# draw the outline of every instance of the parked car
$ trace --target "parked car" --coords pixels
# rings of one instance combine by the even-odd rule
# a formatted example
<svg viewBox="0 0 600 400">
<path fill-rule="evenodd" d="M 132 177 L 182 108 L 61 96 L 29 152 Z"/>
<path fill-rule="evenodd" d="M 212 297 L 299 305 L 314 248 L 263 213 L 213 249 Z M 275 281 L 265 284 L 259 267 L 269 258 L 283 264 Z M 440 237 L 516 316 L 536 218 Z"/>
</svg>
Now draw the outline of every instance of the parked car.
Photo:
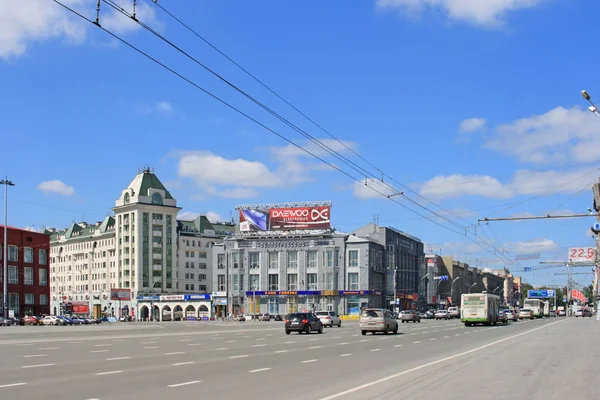
<svg viewBox="0 0 600 400">
<path fill-rule="evenodd" d="M 43 317 L 41 321 L 41 324 L 46 325 L 58 325 L 62 324 L 59 319 L 55 316 L 50 316 L 46 315 L 48 316 Z"/>
<path fill-rule="evenodd" d="M 63 321 L 63 325 L 73 325 L 73 323 L 72 319 L 69 318 L 64 316 L 58 316 L 56 317 L 62 321 Z"/>
<path fill-rule="evenodd" d="M 561 317 L 567 316 L 566 315 L 566 311 L 564 310 L 559 310 L 558 312 L 558 316 Z"/>
<path fill-rule="evenodd" d="M 246 319 L 244 315 L 238 315 L 234 317 L 233 320 L 238 322 L 242 322 L 246 321 Z"/>
<path fill-rule="evenodd" d="M 448 320 L 449 318 L 448 311 L 446 310 L 437 310 L 435 313 L 435 319 L 437 320 L 444 319 Z"/>
<path fill-rule="evenodd" d="M 18 325 L 22 326 L 24 325 L 24 321 L 23 318 L 17 317 L 11 317 L 13 318 L 9 318 L 12 322 L 13 325 Z"/>
<path fill-rule="evenodd" d="M 460 311 L 458 307 L 449 307 L 447 311 L 448 311 L 448 317 L 449 319 L 456 318 L 460 319 Z"/>
<path fill-rule="evenodd" d="M 499 310 L 499 313 L 498 322 L 502 322 L 506 324 L 508 323 L 508 318 L 505 310 Z"/>
<path fill-rule="evenodd" d="M 421 319 L 417 312 L 413 310 L 404 310 L 400 312 L 400 318 L 402 322 L 402 323 L 409 322 L 415 322 L 413 323 L 419 322 L 420 324 L 420 319 Z"/>
<path fill-rule="evenodd" d="M 271 317 L 270 314 L 266 313 L 260 316 L 259 321 L 270 321 Z"/>
<path fill-rule="evenodd" d="M 13 325 L 13 323 L 11 319 L 9 318 L 0 317 L 0 326 L 9 326 Z"/>
<path fill-rule="evenodd" d="M 294 331 L 298 332 L 300 334 L 304 332 L 309 334 L 314 331 L 316 331 L 320 334 L 323 333 L 323 324 L 319 318 L 313 313 L 292 313 L 287 315 L 285 321 L 285 333 L 289 334 Z"/>
<path fill-rule="evenodd" d="M 324 326 L 332 327 L 335 325 L 339 327 L 341 327 L 341 318 L 333 311 L 318 311 L 314 314 L 320 319 Z"/>
<path fill-rule="evenodd" d="M 38 319 L 36 317 L 32 316 L 26 316 L 22 319 L 24 320 L 24 325 L 38 325 L 39 323 Z"/>
<path fill-rule="evenodd" d="M 391 311 L 385 309 L 368 308 L 363 310 L 360 316 L 359 324 L 362 335 L 366 335 L 367 332 L 371 332 L 374 334 L 377 332 L 382 332 L 387 335 L 390 331 L 397 335 L 398 329 L 398 324 L 397 319 L 392 318 Z"/>
<path fill-rule="evenodd" d="M 519 311 L 518 318 L 519 319 L 523 319 L 527 318 L 532 320 L 534 319 L 534 315 L 532 310 L 528 309 L 522 309 Z"/>
</svg>

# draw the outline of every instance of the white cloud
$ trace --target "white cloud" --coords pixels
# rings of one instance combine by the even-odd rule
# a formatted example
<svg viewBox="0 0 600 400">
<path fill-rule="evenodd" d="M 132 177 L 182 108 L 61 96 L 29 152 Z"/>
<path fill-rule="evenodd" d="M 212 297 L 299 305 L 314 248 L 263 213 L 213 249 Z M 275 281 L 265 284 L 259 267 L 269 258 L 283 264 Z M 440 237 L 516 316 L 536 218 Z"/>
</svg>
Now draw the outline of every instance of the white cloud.
<svg viewBox="0 0 600 400">
<path fill-rule="evenodd" d="M 451 20 L 461 20 L 475 25 L 491 27 L 501 26 L 503 19 L 509 12 L 513 12 L 520 9 L 532 8 L 540 4 L 546 0 L 375 0 L 376 7 L 383 9 L 396 10 L 414 15 L 428 9 L 436 10 L 442 10 Z"/>
<path fill-rule="evenodd" d="M 259 194 L 255 189 L 249 188 L 236 188 L 232 189 L 225 189 L 220 192 L 219 195 L 224 198 L 232 199 L 236 199 L 253 198 L 258 196 Z"/>
<path fill-rule="evenodd" d="M 215 212 L 210 211 L 206 213 L 206 215 L 207 219 L 212 223 L 214 223 L 224 221 L 224 219 L 219 214 Z"/>
<path fill-rule="evenodd" d="M 389 196 L 394 194 L 398 194 L 398 191 L 394 190 L 385 183 L 375 179 L 368 178 L 360 182 L 356 182 L 352 185 L 354 197 L 361 199 L 369 199 L 378 198 L 385 199 L 385 196 Z"/>
<path fill-rule="evenodd" d="M 462 133 L 470 133 L 475 132 L 480 130 L 485 126 L 486 122 L 487 121 L 483 118 L 469 118 L 462 121 L 461 122 L 459 126 L 459 132 Z"/>
<path fill-rule="evenodd" d="M 162 101 L 158 103 L 157 104 L 155 108 L 157 112 L 162 113 L 168 114 L 172 114 L 174 111 L 172 104 L 166 101 Z"/>
<path fill-rule="evenodd" d="M 543 114 L 531 116 L 497 126 L 486 135 L 484 146 L 506 155 L 512 156 L 525 163 L 547 164 L 566 161 L 586 163 L 596 161 L 600 158 L 596 150 L 600 142 L 600 125 L 593 115 L 588 111 L 575 106 L 569 109 L 557 107 Z"/>
<path fill-rule="evenodd" d="M 553 250 L 559 248 L 558 244 L 553 241 L 553 240 L 545 238 L 540 238 L 527 241 L 508 242 L 504 243 L 504 248 L 510 252 L 516 254 L 521 254 L 536 253 Z"/>
<path fill-rule="evenodd" d="M 0 10 L 0 58 L 7 59 L 23 55 L 31 43 L 47 41 L 53 39 L 65 39 L 69 42 L 76 44 L 82 43 L 86 38 L 87 29 L 96 29 L 92 25 L 53 2 L 48 0 L 16 0 L 14 1 L 3 1 Z M 129 33 L 141 28 L 138 24 L 102 3 L 100 22 L 102 26 L 120 35 Z M 62 0 L 63 3 L 91 19 L 95 20 L 95 4 L 87 0 Z M 155 12 L 151 5 L 143 3 L 138 3 L 136 16 L 143 22 L 156 28 L 162 29 L 155 17 Z M 123 3 L 125 9 L 131 13 L 131 3 L 127 4 L 120 0 L 116 3 Z"/>
<path fill-rule="evenodd" d="M 562 172 L 553 170 L 543 171 L 520 170 L 516 172 L 510 182 L 504 183 L 488 175 L 462 175 L 458 174 L 446 176 L 437 176 L 425 182 L 421 187 L 420 191 L 421 195 L 438 199 L 468 196 L 479 196 L 491 198 L 509 198 L 520 195 L 534 195 L 549 194 L 557 192 L 572 193 L 577 192 L 587 185 L 591 186 L 590 174 L 597 170 L 587 169 Z"/>
<path fill-rule="evenodd" d="M 185 220 L 189 221 L 194 220 L 200 216 L 204 214 L 207 218 L 211 223 L 215 223 L 221 221 L 223 221 L 223 219 L 218 213 L 210 211 L 203 214 L 198 212 L 184 211 L 182 211 L 178 213 L 177 218 L 181 220 Z"/>
<path fill-rule="evenodd" d="M 37 189 L 45 193 L 54 193 L 66 196 L 71 196 L 75 194 L 75 191 L 73 187 L 68 185 L 63 182 L 59 180 L 48 180 L 50 181 L 45 181 L 41 183 L 37 186 Z"/>
</svg>

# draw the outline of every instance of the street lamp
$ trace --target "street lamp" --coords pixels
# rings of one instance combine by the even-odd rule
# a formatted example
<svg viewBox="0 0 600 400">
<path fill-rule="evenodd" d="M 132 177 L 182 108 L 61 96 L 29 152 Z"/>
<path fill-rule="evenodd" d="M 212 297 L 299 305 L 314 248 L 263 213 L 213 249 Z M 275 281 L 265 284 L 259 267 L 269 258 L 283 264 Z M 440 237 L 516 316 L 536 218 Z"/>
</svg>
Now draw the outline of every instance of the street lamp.
<svg viewBox="0 0 600 400">
<path fill-rule="evenodd" d="M 469 287 L 469 293 L 471 293 L 471 289 L 478 284 L 477 283 L 477 282 L 473 284 Z"/>
<path fill-rule="evenodd" d="M 589 111 L 595 114 L 596 115 L 600 116 L 600 112 L 593 102 L 592 103 L 591 97 L 587 92 L 586 90 L 582 90 L 581 93 L 582 97 L 590 103 L 590 106 L 588 107 Z"/>
<path fill-rule="evenodd" d="M 450 291 L 451 296 L 450 297 L 453 304 L 453 286 L 456 281 L 460 279 L 460 277 L 457 277 L 452 281 L 451 286 L 451 293 Z"/>
<path fill-rule="evenodd" d="M 501 287 L 497 287 L 492 291 L 493 295 L 496 291 L 497 290 Z"/>
<path fill-rule="evenodd" d="M 427 306 L 428 299 L 427 294 L 428 296 L 427 286 L 425 286 L 424 291 L 425 302 Z M 419 282 L 419 286 L 421 286 L 421 282 L 429 276 L 429 273 L 427 273 L 421 278 Z M 394 306 L 395 304 L 395 298 L 394 300 Z"/>
<path fill-rule="evenodd" d="M 3 272 L 2 276 L 3 278 L 3 316 L 8 319 L 8 276 L 7 269 L 8 247 L 7 211 L 8 199 L 7 192 L 8 194 L 8 186 L 15 186 L 15 184 L 6 177 L 4 180 L 0 180 L 0 184 L 5 186 L 4 216 L 4 231 Z"/>
</svg>

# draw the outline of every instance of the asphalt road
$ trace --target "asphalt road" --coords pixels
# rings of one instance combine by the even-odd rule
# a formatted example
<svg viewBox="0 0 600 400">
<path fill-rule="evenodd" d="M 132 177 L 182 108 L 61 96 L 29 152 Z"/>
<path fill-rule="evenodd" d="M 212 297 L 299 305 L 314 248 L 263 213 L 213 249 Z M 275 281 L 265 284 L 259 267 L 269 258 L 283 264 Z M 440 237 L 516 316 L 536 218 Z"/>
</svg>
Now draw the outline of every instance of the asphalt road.
<svg viewBox="0 0 600 400">
<path fill-rule="evenodd" d="M 71 327 L 0 327 L 0 400 L 43 398 L 47 400 L 124 399 L 182 399 L 211 396 L 223 399 L 375 399 L 392 398 L 397 399 L 450 400 L 470 398 L 505 399 L 510 397 L 555 399 L 591 397 L 594 392 L 592 369 L 598 357 L 597 343 L 600 325 L 595 319 L 555 318 L 514 323 L 492 327 L 465 327 L 457 321 L 423 321 L 419 324 L 401 324 L 399 335 L 373 335 L 361 336 L 356 322 L 344 321 L 342 328 L 328 328 L 322 335 L 285 335 L 282 322 L 123 324 Z"/>
</svg>

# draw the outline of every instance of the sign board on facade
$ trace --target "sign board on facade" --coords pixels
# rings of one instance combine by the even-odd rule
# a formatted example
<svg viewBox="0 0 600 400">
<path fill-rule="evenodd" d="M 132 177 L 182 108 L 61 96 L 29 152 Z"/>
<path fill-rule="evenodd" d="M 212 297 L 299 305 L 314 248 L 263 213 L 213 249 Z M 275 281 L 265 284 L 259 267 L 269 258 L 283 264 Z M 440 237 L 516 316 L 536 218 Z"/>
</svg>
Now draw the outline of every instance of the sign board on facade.
<svg viewBox="0 0 600 400">
<path fill-rule="evenodd" d="M 226 297 L 227 295 L 228 294 L 224 291 L 214 291 L 213 293 L 212 291 L 212 296 L 215 297 Z"/>
<path fill-rule="evenodd" d="M 585 262 L 594 263 L 595 259 L 595 247 L 579 247 L 577 248 L 569 248 L 569 262 Z"/>
<path fill-rule="evenodd" d="M 163 295 L 159 297 L 160 301 L 180 301 L 184 300 L 184 295 Z"/>
<path fill-rule="evenodd" d="M 555 290 L 528 290 L 528 298 L 554 298 L 555 296 Z"/>
<path fill-rule="evenodd" d="M 296 230 L 330 229 L 330 206 L 315 206 L 280 208 L 249 209 L 251 208 L 240 209 L 240 232 L 246 232 L 277 231 Z"/>
<path fill-rule="evenodd" d="M 89 303 L 84 301 L 72 301 L 66 305 L 66 309 L 70 308 L 71 312 L 74 314 L 88 314 L 89 312 Z M 69 305 L 70 303 L 70 307 L 68 307 Z"/>
<path fill-rule="evenodd" d="M 131 290 L 129 289 L 117 288 L 113 288 L 112 287 L 110 296 L 111 300 L 116 300 L 127 301 L 131 300 Z"/>
<path fill-rule="evenodd" d="M 328 291 L 310 290 L 301 290 L 299 291 L 246 291 L 245 293 L 247 297 L 258 296 L 317 296 L 324 295 L 324 293 L 328 293 Z M 381 291 L 357 290 L 341 290 L 337 291 L 329 291 L 332 292 L 337 292 L 338 295 L 372 295 L 379 296 L 383 294 Z"/>
</svg>

